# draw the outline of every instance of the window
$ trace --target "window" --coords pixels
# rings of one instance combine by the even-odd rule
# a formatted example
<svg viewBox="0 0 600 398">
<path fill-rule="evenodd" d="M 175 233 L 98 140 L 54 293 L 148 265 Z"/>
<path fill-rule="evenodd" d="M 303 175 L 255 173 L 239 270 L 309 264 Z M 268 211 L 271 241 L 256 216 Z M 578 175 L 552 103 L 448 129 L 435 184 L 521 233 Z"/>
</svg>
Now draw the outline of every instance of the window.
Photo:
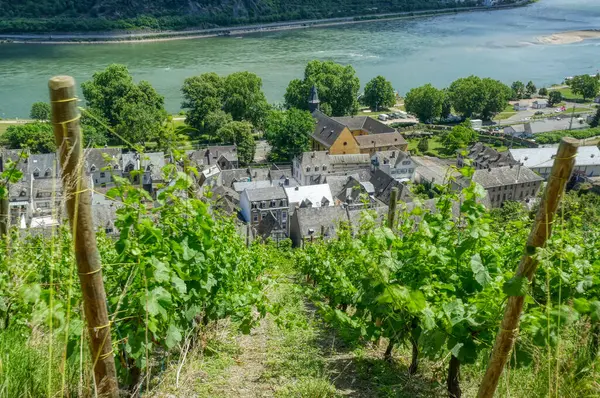
<svg viewBox="0 0 600 398">
<path fill-rule="evenodd" d="M 306 172 L 310 172 L 310 167 L 306 167 Z"/>
<path fill-rule="evenodd" d="M 285 223 L 287 222 L 287 216 L 288 218 L 287 211 L 282 211 L 281 218 L 282 218 L 282 222 Z"/>
<path fill-rule="evenodd" d="M 496 201 L 500 201 L 500 194 L 498 194 L 497 197 Z"/>
<path fill-rule="evenodd" d="M 275 200 L 271 200 L 270 207 L 274 207 L 276 206 L 276 202 Z"/>
<path fill-rule="evenodd" d="M 323 171 L 326 171 L 327 170 L 327 166 L 325 165 L 323 165 L 322 168 Z"/>
<path fill-rule="evenodd" d="M 24 197 L 26 196 L 26 192 L 25 190 L 21 190 L 19 195 L 20 197 Z"/>
<path fill-rule="evenodd" d="M 254 214 L 253 218 L 253 222 L 258 222 L 258 214 Z"/>
<path fill-rule="evenodd" d="M 128 172 L 132 172 L 134 169 L 134 165 L 130 163 L 126 166 L 125 171 Z"/>
<path fill-rule="evenodd" d="M 281 200 L 280 203 L 280 207 L 284 207 L 286 204 L 285 205 L 285 200 Z"/>
<path fill-rule="evenodd" d="M 414 171 L 414 169 L 412 168 L 407 169 L 409 170 L 409 173 L 413 173 Z"/>
<path fill-rule="evenodd" d="M 39 177 L 40 172 L 39 169 L 36 168 L 33 173 L 34 178 L 35 177 Z"/>
<path fill-rule="evenodd" d="M 502 199 L 504 202 L 506 199 L 506 193 L 504 193 Z"/>
<path fill-rule="evenodd" d="M 92 165 L 90 168 L 90 172 L 92 172 L 92 173 L 96 171 L 97 170 L 95 165 Z"/>
<path fill-rule="evenodd" d="M 252 206 L 251 204 L 252 209 L 256 209 L 257 207 L 257 203 L 252 203 Z"/>
<path fill-rule="evenodd" d="M 344 142 L 343 145 L 346 146 L 347 146 L 347 142 Z"/>
<path fill-rule="evenodd" d="M 114 170 L 119 170 L 119 165 L 117 164 L 116 163 L 113 167 Z"/>
<path fill-rule="evenodd" d="M 100 175 L 101 178 L 105 178 L 105 172 L 101 172 Z"/>
<path fill-rule="evenodd" d="M 319 167 L 317 166 L 315 166 L 314 171 L 317 172 L 319 171 Z"/>
<path fill-rule="evenodd" d="M 404 174 L 407 173 L 407 169 L 402 169 L 401 168 L 400 173 Z"/>
<path fill-rule="evenodd" d="M 408 161 L 404 161 L 403 160 L 402 165 L 409 165 L 411 162 L 407 160 Z"/>
<path fill-rule="evenodd" d="M 48 167 L 48 169 L 46 169 L 45 173 L 45 177 L 49 177 L 51 175 L 51 171 Z"/>
<path fill-rule="evenodd" d="M 111 234 L 113 231 L 113 229 L 111 228 L 106 228 L 105 231 L 106 234 Z"/>
</svg>

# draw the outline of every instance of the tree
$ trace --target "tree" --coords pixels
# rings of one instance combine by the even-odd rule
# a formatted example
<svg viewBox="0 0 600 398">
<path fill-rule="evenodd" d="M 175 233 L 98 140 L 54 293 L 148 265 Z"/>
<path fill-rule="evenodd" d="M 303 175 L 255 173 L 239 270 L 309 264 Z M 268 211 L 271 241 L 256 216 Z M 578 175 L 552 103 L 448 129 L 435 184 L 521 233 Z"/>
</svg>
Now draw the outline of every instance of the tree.
<svg viewBox="0 0 600 398">
<path fill-rule="evenodd" d="M 206 73 L 201 75 L 188 78 L 185 80 L 181 90 L 183 94 L 184 100 L 181 107 L 186 110 L 186 123 L 201 132 L 203 132 L 204 120 L 209 113 L 222 109 L 223 85 L 223 80 L 215 73 Z"/>
<path fill-rule="evenodd" d="M 412 89 L 406 94 L 405 101 L 405 107 L 407 111 L 416 115 L 422 123 L 429 123 L 441 116 L 444 99 L 444 93 L 440 90 L 437 89 L 430 84 L 426 84 L 426 85 Z"/>
<path fill-rule="evenodd" d="M 203 128 L 203 132 L 208 135 L 212 138 L 216 138 L 217 131 L 223 126 L 233 121 L 232 116 L 220 109 L 209 113 L 204 117 Z"/>
<path fill-rule="evenodd" d="M 286 111 L 271 111 L 268 116 L 265 125 L 265 136 L 272 148 L 270 157 L 272 161 L 290 161 L 296 156 L 304 152 L 309 150 L 310 137 L 314 130 L 315 126 L 315 122 L 312 116 L 309 112 L 293 108 Z"/>
<path fill-rule="evenodd" d="M 92 80 L 82 83 L 83 93 L 87 103 L 89 113 L 99 119 L 120 136 L 110 141 L 131 146 L 141 143 L 145 143 L 157 137 L 167 118 L 167 113 L 164 108 L 164 98 L 157 93 L 150 83 L 143 81 L 136 85 L 126 66 L 114 64 L 108 67 L 103 71 L 94 73 Z"/>
<path fill-rule="evenodd" d="M 449 94 L 453 108 L 464 116 L 469 117 L 476 115 L 480 116 L 485 119 L 490 119 L 494 114 L 503 110 L 511 96 L 511 89 L 499 81 L 488 78 L 481 79 L 481 78 L 474 76 L 459 79 L 453 82 L 449 88 Z"/>
<path fill-rule="evenodd" d="M 443 97 L 444 99 L 442 105 L 441 117 L 444 119 L 448 118 L 450 116 L 452 109 L 452 105 L 449 94 L 447 89 L 443 89 Z"/>
<path fill-rule="evenodd" d="M 600 89 L 600 82 L 597 78 L 587 75 L 580 75 L 574 77 L 568 83 L 571 88 L 573 93 L 581 95 L 585 101 L 587 98 L 591 98 L 595 97 Z"/>
<path fill-rule="evenodd" d="M 525 97 L 526 88 L 523 82 L 519 81 L 515 81 L 512 85 L 511 87 L 512 91 L 512 98 L 513 100 L 517 100 L 521 99 Z"/>
<path fill-rule="evenodd" d="M 544 87 L 542 87 L 541 89 L 540 87 L 538 94 L 541 96 L 547 96 L 548 94 L 548 89 Z"/>
<path fill-rule="evenodd" d="M 50 119 L 51 108 L 49 104 L 45 102 L 37 102 L 32 105 L 30 113 L 30 118 L 35 120 L 42 121 L 46 121 Z"/>
<path fill-rule="evenodd" d="M 549 95 L 548 104 L 549 106 L 553 106 L 563 101 L 562 93 L 560 91 L 552 90 L 554 91 L 550 91 Z"/>
<path fill-rule="evenodd" d="M 428 151 L 429 149 L 429 144 L 428 139 L 427 137 L 423 137 L 419 142 L 417 146 L 417 148 L 422 154 Z"/>
<path fill-rule="evenodd" d="M 600 107 L 599 107 L 596 112 L 596 113 L 591 122 L 590 125 L 593 128 L 599 127 L 600 125 Z"/>
<path fill-rule="evenodd" d="M 35 122 L 26 124 L 10 126 L 0 139 L 1 144 L 13 149 L 28 149 L 33 153 L 51 153 L 56 151 L 55 139 L 52 126 L 48 123 Z"/>
<path fill-rule="evenodd" d="M 252 125 L 247 122 L 233 121 L 223 126 L 218 130 L 217 134 L 224 143 L 231 143 L 237 146 L 238 159 L 243 164 L 249 164 L 253 161 L 256 149 L 256 144 L 252 132 Z"/>
<path fill-rule="evenodd" d="M 364 104 L 370 107 L 371 109 L 376 111 L 381 108 L 389 108 L 394 106 L 396 101 L 396 96 L 392 84 L 382 76 L 377 76 L 366 84 L 362 100 Z"/>
<path fill-rule="evenodd" d="M 444 134 L 442 138 L 442 142 L 448 152 L 453 153 L 457 150 L 465 147 L 469 144 L 477 140 L 477 133 L 472 129 L 470 120 L 467 119 L 466 121 L 460 124 L 455 126 L 452 130 Z"/>
<path fill-rule="evenodd" d="M 247 121 L 261 127 L 269 107 L 265 96 L 262 90 L 262 80 L 257 75 L 247 72 L 237 72 L 223 78 L 214 73 L 207 73 L 186 79 L 182 88 L 184 99 L 182 107 L 187 110 L 186 123 L 201 133 L 213 135 L 216 130 L 214 125 L 216 112 L 221 111 L 230 114 L 231 119 L 237 121 Z M 207 117 L 214 112 L 208 124 Z M 219 112 L 218 117 L 223 118 L 223 114 Z"/>
<path fill-rule="evenodd" d="M 330 61 L 321 62 L 323 61 L 314 60 L 307 64 L 303 80 L 296 79 L 291 81 L 285 93 L 285 104 L 288 109 L 293 107 L 300 109 L 308 110 L 308 99 L 311 88 L 314 84 L 317 88 L 321 104 L 321 109 L 324 113 L 336 116 L 355 115 L 358 111 L 358 103 L 357 99 L 360 86 L 360 82 L 353 67 L 340 65 Z"/>
<path fill-rule="evenodd" d="M 231 114 L 234 121 L 241 121 L 245 120 L 250 122 L 255 126 L 262 126 L 265 117 L 269 107 L 265 96 L 262 90 L 262 79 L 253 73 L 247 72 L 239 72 L 229 75 L 224 79 L 223 90 L 223 110 Z"/>
<path fill-rule="evenodd" d="M 526 89 L 527 94 L 531 97 L 532 96 L 537 92 L 537 88 L 533 82 L 531 81 L 530 80 L 527 84 Z"/>
</svg>

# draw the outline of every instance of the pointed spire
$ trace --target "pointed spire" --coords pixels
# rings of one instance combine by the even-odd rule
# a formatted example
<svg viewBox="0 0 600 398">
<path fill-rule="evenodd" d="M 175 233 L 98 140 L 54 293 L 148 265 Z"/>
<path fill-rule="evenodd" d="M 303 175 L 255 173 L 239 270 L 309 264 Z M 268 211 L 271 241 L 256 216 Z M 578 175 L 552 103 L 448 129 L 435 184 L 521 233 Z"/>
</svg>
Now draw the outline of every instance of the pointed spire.
<svg viewBox="0 0 600 398">
<path fill-rule="evenodd" d="M 319 100 L 317 87 L 313 83 L 313 85 L 310 91 L 309 99 L 308 103 L 310 112 L 314 112 L 314 111 L 319 109 L 320 100 Z"/>
</svg>

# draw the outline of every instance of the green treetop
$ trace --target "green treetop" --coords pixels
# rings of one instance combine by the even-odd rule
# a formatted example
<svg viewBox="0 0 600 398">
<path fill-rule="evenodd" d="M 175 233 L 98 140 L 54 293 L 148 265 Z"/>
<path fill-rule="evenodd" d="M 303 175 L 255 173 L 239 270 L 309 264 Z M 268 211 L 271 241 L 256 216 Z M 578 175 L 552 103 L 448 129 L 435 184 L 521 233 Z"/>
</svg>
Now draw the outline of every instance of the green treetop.
<svg viewBox="0 0 600 398">
<path fill-rule="evenodd" d="M 395 105 L 396 99 L 395 93 L 392 84 L 382 76 L 377 76 L 366 84 L 363 97 L 362 102 L 373 110 L 377 111 L 378 109 L 385 108 L 389 108 Z"/>
<path fill-rule="evenodd" d="M 287 108 L 308 109 L 308 101 L 310 90 L 314 84 L 318 90 L 319 97 L 321 102 L 321 110 L 325 113 L 334 116 L 355 115 L 358 110 L 358 103 L 357 99 L 360 86 L 360 82 L 352 66 L 345 66 L 329 61 L 322 62 L 322 61 L 315 60 L 309 62 L 305 70 L 304 80 L 296 79 L 291 81 L 285 93 L 285 104 Z"/>
<path fill-rule="evenodd" d="M 293 108 L 286 111 L 271 111 L 268 116 L 265 126 L 265 136 L 267 140 L 272 147 L 271 156 L 271 160 L 276 161 L 289 161 L 301 153 L 309 150 L 310 137 L 315 127 L 315 121 L 309 112 Z"/>
<path fill-rule="evenodd" d="M 431 123 L 437 118 L 441 116 L 444 102 L 444 95 L 443 91 L 437 89 L 430 84 L 426 84 L 426 85 L 412 89 L 406 94 L 405 101 L 405 107 L 407 111 L 416 115 L 422 123 Z"/>
</svg>

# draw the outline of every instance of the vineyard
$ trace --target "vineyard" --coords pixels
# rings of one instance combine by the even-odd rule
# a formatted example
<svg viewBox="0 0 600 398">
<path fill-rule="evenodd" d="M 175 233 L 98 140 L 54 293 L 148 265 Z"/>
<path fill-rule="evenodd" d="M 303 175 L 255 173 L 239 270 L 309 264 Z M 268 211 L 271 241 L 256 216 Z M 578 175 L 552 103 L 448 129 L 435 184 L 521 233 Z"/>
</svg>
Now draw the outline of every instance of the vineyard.
<svg viewBox="0 0 600 398">
<path fill-rule="evenodd" d="M 196 170 L 168 165 L 162 170 L 165 183 L 154 202 L 143 188 L 115 175 L 115 186 L 104 195 L 120 203 L 115 224 L 120 234 L 113 238 L 102 232 L 81 237 L 87 190 L 80 180 L 76 186 L 67 180 L 77 168 L 78 146 L 65 151 L 65 142 L 76 142 L 77 118 L 56 112 L 54 116 L 61 150 L 70 225 L 53 228 L 49 234 L 30 235 L 15 229 L 0 232 L 0 397 L 186 396 L 327 397 L 345 396 L 419 397 L 440 396 L 484 396 L 539 397 L 600 397 L 598 349 L 600 345 L 600 199 L 591 193 L 564 192 L 566 177 L 549 182 L 547 192 L 560 188 L 556 195 L 545 197 L 537 209 L 509 206 L 490 212 L 480 203 L 485 191 L 474 183 L 458 193 L 443 185 L 433 207 L 418 201 L 409 206 L 399 202 L 384 221 L 375 211 L 365 210 L 358 225 L 340 225 L 332 240 L 315 239 L 299 250 L 287 243 L 248 242 L 240 235 L 236 220 L 224 216 L 194 194 Z M 22 177 L 14 162 L 1 175 L 0 196 Z M 503 373 L 490 395 L 481 392 L 495 362 Z M 512 320 L 504 312 L 516 303 L 523 303 L 523 314 Z M 510 341 L 504 362 L 498 360 L 503 337 Z M 253 361 L 261 362 L 258 369 L 246 370 Z M 343 366 L 334 365 L 343 350 Z M 98 322 L 103 308 L 108 321 Z M 461 170 L 465 177 L 474 172 L 468 168 Z"/>
</svg>

